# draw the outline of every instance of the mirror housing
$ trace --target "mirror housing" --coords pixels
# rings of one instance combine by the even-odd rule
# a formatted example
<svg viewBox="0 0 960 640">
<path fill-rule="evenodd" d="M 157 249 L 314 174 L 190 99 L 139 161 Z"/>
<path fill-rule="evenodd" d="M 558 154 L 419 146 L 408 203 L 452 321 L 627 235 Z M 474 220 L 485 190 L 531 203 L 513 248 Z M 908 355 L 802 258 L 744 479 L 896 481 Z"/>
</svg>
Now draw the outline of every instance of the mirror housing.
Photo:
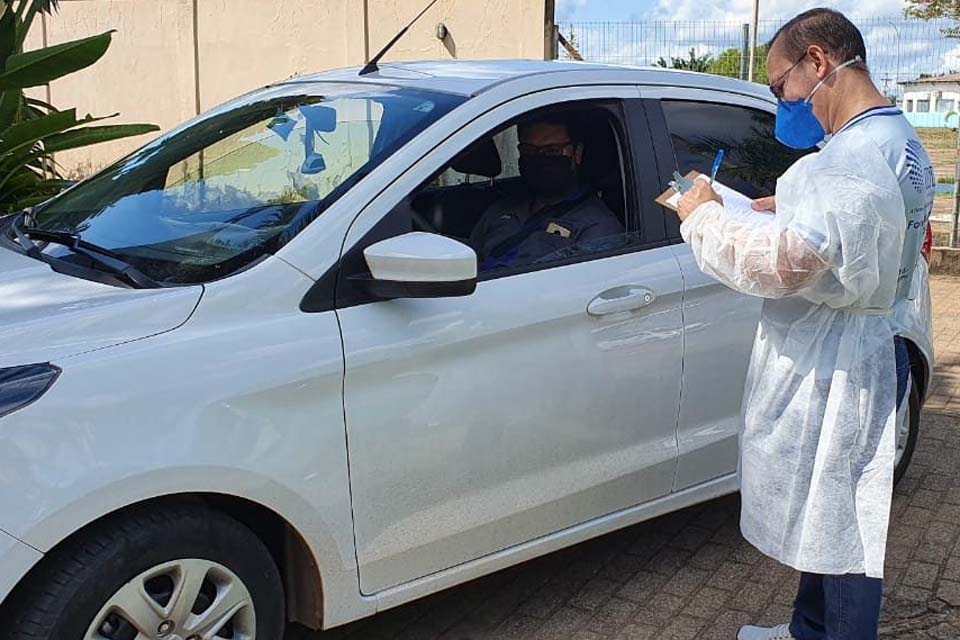
<svg viewBox="0 0 960 640">
<path fill-rule="evenodd" d="M 371 275 L 356 278 L 367 292 L 380 299 L 412 298 L 435 298 L 469 296 L 475 291 L 478 280 L 477 253 L 467 245 L 441 235 L 422 232 L 411 232 L 373 244 L 364 250 L 364 256 Z"/>
</svg>

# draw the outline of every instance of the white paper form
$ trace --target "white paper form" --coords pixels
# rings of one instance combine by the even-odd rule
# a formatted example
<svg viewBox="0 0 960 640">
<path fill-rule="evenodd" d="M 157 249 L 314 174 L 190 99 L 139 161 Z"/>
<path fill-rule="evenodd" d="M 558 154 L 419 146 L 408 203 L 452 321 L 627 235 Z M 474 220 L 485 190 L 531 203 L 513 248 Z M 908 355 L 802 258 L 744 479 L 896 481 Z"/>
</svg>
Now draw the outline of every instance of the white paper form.
<svg viewBox="0 0 960 640">
<path fill-rule="evenodd" d="M 743 220 L 752 224 L 773 222 L 775 213 L 771 211 L 764 211 L 760 212 L 752 210 L 752 199 L 743 194 L 728 187 L 714 180 L 713 188 L 722 199 L 725 212 L 732 217 Z M 665 201 L 676 211 L 681 194 L 676 192 Z M 705 175 L 700 175 L 695 179 L 709 181 L 709 177 Z"/>
</svg>

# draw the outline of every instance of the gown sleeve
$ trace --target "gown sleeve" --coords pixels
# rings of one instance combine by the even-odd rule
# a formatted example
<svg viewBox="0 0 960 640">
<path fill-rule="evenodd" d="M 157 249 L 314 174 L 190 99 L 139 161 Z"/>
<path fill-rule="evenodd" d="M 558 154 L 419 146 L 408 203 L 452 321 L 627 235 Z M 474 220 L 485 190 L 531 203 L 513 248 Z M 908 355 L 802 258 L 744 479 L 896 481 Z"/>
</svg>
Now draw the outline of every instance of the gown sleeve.
<svg viewBox="0 0 960 640">
<path fill-rule="evenodd" d="M 720 203 L 710 202 L 701 205 L 681 226 L 681 235 L 690 246 L 701 270 L 738 292 L 765 298 L 778 298 L 815 289 L 824 274 L 831 273 L 850 299 L 868 297 L 877 287 L 880 280 L 880 259 L 900 260 L 900 256 L 880 256 L 878 238 L 885 224 L 883 212 L 897 204 L 890 200 L 900 195 L 855 176 L 820 175 L 799 198 L 777 199 L 778 212 L 772 220 L 758 213 L 755 223 L 744 217 L 729 215 Z"/>
</svg>

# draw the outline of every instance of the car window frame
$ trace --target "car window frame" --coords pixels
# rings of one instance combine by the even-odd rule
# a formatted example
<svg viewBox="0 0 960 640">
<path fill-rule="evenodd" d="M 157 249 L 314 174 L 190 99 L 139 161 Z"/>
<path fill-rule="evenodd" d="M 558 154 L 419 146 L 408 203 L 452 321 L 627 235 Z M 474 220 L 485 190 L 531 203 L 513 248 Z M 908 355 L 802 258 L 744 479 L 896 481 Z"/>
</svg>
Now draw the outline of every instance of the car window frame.
<svg viewBox="0 0 960 640">
<path fill-rule="evenodd" d="M 619 126 L 627 165 L 624 169 L 625 193 L 634 195 L 628 203 L 644 241 L 630 246 L 538 265 L 529 265 L 479 276 L 480 283 L 652 249 L 666 244 L 661 224 L 648 228 L 653 200 L 659 193 L 649 191 L 654 182 L 637 180 L 641 164 L 635 160 L 643 155 L 655 162 L 653 148 L 636 84 L 612 84 L 557 87 L 512 97 L 474 117 L 460 129 L 412 164 L 403 176 L 377 195 L 354 219 L 343 242 L 340 258 L 316 283 L 300 304 L 301 311 L 316 312 L 350 307 L 377 301 L 349 284 L 349 278 L 366 270 L 361 255 L 365 248 L 379 241 L 410 231 L 392 212 L 426 181 L 450 163 L 457 154 L 477 140 L 530 112 L 574 102 L 602 104 L 615 102 L 620 105 Z"/>
<path fill-rule="evenodd" d="M 635 233 L 641 231 L 641 223 L 636 204 L 637 199 L 635 185 L 633 181 L 634 165 L 630 148 L 630 134 L 628 130 L 625 101 L 622 99 L 574 101 L 560 103 L 535 110 L 544 112 L 549 115 L 561 114 L 571 110 L 570 106 L 586 102 L 590 111 L 605 111 L 610 121 L 614 122 L 614 134 L 619 145 L 618 156 L 622 173 L 621 179 L 624 190 L 626 233 L 633 229 Z M 496 128 L 481 135 L 466 147 L 464 151 L 472 145 L 489 138 L 494 138 L 511 129 L 517 129 L 519 121 L 529 116 L 528 112 L 511 121 L 505 122 Z M 413 196 L 428 188 L 428 183 L 452 168 L 450 162 L 412 192 L 405 199 L 414 200 Z M 502 177 L 503 169 L 500 174 L 494 178 L 485 178 L 467 184 L 474 185 L 481 185 L 492 180 L 500 182 L 507 180 L 514 180 L 522 178 L 519 174 Z M 459 241 L 459 237 L 447 236 Z"/>
<path fill-rule="evenodd" d="M 641 92 L 660 169 L 659 175 L 661 192 L 667 189 L 672 178 L 672 173 L 678 166 L 673 140 L 668 127 L 662 105 L 663 100 L 705 103 L 747 108 L 762 111 L 776 117 L 776 102 L 744 94 L 699 88 L 679 87 L 642 87 Z M 680 221 L 675 212 L 658 205 L 666 238 L 668 244 L 684 243 L 680 233 Z"/>
<path fill-rule="evenodd" d="M 555 107 L 558 113 L 568 110 L 571 105 L 583 104 L 586 108 L 605 111 L 614 123 L 619 150 L 626 212 L 625 217 L 627 223 L 624 233 L 628 233 L 630 228 L 636 229 L 640 234 L 641 239 L 645 238 L 638 203 L 637 184 L 634 178 L 636 174 L 636 165 L 627 115 L 626 100 L 621 98 L 604 99 L 568 100 L 532 110 L 502 124 L 496 129 L 481 135 L 477 140 L 516 125 L 516 120 L 521 119 L 536 111 L 551 110 Z M 578 256 L 541 263 L 532 263 L 478 273 L 478 282 L 484 282 L 584 262 L 630 253 L 646 243 L 643 241 L 636 244 L 609 250 L 593 252 L 583 256 Z"/>
</svg>

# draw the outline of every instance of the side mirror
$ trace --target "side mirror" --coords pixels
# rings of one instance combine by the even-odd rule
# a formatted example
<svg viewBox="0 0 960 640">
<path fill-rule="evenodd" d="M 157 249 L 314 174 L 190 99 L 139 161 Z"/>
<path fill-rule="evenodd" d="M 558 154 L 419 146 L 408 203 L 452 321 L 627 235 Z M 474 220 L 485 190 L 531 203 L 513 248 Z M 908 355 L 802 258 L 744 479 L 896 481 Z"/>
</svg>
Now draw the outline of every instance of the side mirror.
<svg viewBox="0 0 960 640">
<path fill-rule="evenodd" d="M 370 272 L 370 277 L 358 278 L 365 289 L 377 298 L 385 299 L 406 298 L 434 298 L 468 296 L 475 291 L 478 279 L 477 253 L 465 244 L 441 235 L 421 232 L 412 232 L 376 243 L 366 248 L 363 253 Z"/>
</svg>

